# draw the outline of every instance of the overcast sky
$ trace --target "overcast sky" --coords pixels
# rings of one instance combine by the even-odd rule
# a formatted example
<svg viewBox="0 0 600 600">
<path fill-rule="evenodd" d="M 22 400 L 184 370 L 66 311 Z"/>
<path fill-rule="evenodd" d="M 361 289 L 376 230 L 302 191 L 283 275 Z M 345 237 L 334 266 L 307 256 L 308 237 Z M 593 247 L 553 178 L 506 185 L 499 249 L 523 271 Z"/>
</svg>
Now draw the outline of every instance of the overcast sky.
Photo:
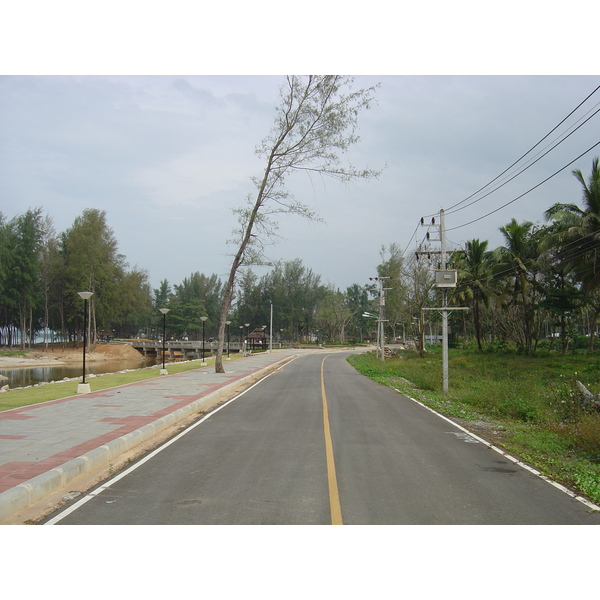
<svg viewBox="0 0 600 600">
<path fill-rule="evenodd" d="M 196 271 L 225 277 L 229 270 L 231 246 L 226 245 L 236 221 L 232 210 L 256 192 L 250 177 L 261 175 L 264 165 L 253 151 L 271 129 L 283 76 L 271 73 L 310 72 L 381 73 L 355 76 L 356 86 L 380 84 L 373 107 L 359 116 L 359 142 L 346 156 L 356 166 L 383 170 L 379 179 L 343 185 L 336 181 L 302 174 L 288 178 L 288 190 L 320 215 L 322 224 L 287 216 L 280 221 L 282 241 L 270 250 L 273 260 L 301 259 L 304 265 L 341 290 L 354 283 L 365 284 L 376 272 L 381 246 L 394 243 L 411 253 L 426 234 L 418 219 L 454 206 L 493 180 L 546 135 L 600 84 L 590 65 L 595 54 L 586 52 L 594 20 L 582 21 L 577 15 L 578 0 L 567 15 L 547 15 L 534 10 L 535 3 L 506 3 L 502 12 L 463 12 L 473 3 L 437 4 L 424 25 L 422 9 L 404 7 L 400 17 L 381 19 L 383 4 L 375 1 L 363 15 L 336 14 L 333 5 L 320 3 L 320 21 L 311 20 L 312 1 L 289 19 L 279 4 L 261 1 L 228 17 L 225 9 L 211 8 L 194 17 L 180 0 L 173 0 L 169 14 L 136 10 L 136 2 L 109 2 L 98 12 L 74 11 L 72 2 L 36 3 L 35 20 L 28 20 L 31 1 L 7 6 L 7 29 L 0 45 L 0 211 L 9 219 L 39 205 L 62 233 L 85 208 L 102 209 L 130 266 L 147 270 L 153 288 L 166 278 L 173 285 Z M 540 187 L 516 200 L 599 141 L 600 116 L 592 119 L 519 177 L 472 205 L 481 193 L 446 216 L 450 248 L 474 238 L 488 239 L 492 248 L 504 243 L 499 228 L 512 219 L 542 221 L 544 211 L 555 202 L 580 202 L 580 189 L 571 169 L 589 172 L 600 145 Z M 536 156 L 597 109 L 600 91 L 527 157 Z M 462 13 L 486 21 L 484 30 L 460 17 Z M 546 34 L 562 26 L 561 45 Z M 327 28 L 327 18 L 335 15 L 338 28 Z M 519 19 L 514 20 L 509 9 L 519 6 Z M 355 36 L 357 22 L 369 33 Z M 484 215 L 515 199 L 510 205 L 488 216 Z M 273 17 L 286 28 L 274 31 Z M 576 64 L 576 75 L 553 75 L 568 72 Z"/>
<path fill-rule="evenodd" d="M 225 277 L 230 264 L 228 241 L 236 221 L 232 211 L 255 191 L 249 178 L 260 175 L 264 164 L 254 154 L 255 147 L 270 130 L 283 76 L 3 76 L 0 80 L 0 209 L 9 219 L 39 205 L 52 217 L 56 231 L 64 231 L 85 208 L 103 209 L 129 265 L 147 270 L 154 288 L 165 278 L 173 285 L 196 271 Z M 281 219 L 281 241 L 269 251 L 274 259 L 289 260 L 299 258 L 326 282 L 343 289 L 354 283 L 365 284 L 380 261 L 380 247 L 394 242 L 412 252 L 427 230 L 417 227 L 420 218 L 451 207 L 493 180 L 558 124 L 600 84 L 600 76 L 356 76 L 355 83 L 364 87 L 380 83 L 374 106 L 359 117 L 360 141 L 347 156 L 354 164 L 382 170 L 380 178 L 347 185 L 319 177 L 291 176 L 288 190 L 319 213 L 324 223 L 311 223 L 294 216 Z M 501 210 L 479 219 L 540 183 L 600 140 L 600 117 L 594 117 L 567 140 L 510 183 L 476 203 L 446 217 L 450 247 L 456 247 L 473 238 L 488 239 L 492 248 L 504 243 L 498 228 L 512 219 L 542 221 L 544 210 L 556 202 L 580 202 L 580 187 L 570 171 L 576 167 L 588 175 L 593 157 L 600 154 L 599 146 L 546 183 Z M 600 93 L 594 94 L 570 119 L 539 146 L 531 156 L 550 145 L 600 102 Z"/>
</svg>

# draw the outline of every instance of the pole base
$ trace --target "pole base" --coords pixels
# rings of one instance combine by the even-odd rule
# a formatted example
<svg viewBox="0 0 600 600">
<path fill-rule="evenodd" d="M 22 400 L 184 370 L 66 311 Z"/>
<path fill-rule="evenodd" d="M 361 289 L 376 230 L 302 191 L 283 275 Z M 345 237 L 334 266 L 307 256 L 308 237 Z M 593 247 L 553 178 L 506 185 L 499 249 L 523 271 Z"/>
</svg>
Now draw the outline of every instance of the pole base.
<svg viewBox="0 0 600 600">
<path fill-rule="evenodd" d="M 79 383 L 77 389 L 77 393 L 80 394 L 90 393 L 91 392 L 91 388 L 89 383 Z"/>
<path fill-rule="evenodd" d="M 161 367 L 159 374 L 160 375 L 168 375 L 168 373 L 167 369 L 162 369 Z"/>
</svg>

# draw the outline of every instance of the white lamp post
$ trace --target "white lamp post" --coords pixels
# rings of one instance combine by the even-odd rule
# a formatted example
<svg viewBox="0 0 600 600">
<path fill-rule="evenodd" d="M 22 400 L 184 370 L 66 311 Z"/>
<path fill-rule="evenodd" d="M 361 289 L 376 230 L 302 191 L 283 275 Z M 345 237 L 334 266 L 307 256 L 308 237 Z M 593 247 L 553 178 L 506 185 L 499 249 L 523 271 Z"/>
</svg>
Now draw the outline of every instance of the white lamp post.
<svg viewBox="0 0 600 600">
<path fill-rule="evenodd" d="M 160 371 L 160 375 L 167 375 L 168 373 L 165 367 L 166 339 L 166 315 L 170 309 L 166 308 L 160 308 L 159 310 L 163 315 L 163 352 L 162 350 L 163 360 L 162 368 Z"/>
<path fill-rule="evenodd" d="M 87 304 L 94 292 L 84 291 L 82 292 L 78 292 L 78 294 L 84 301 L 84 306 L 83 345 L 83 359 L 82 382 L 81 384 L 78 384 L 77 393 L 89 393 L 91 390 L 89 383 L 86 383 L 85 378 L 85 357 L 86 353 L 87 333 L 87 313 L 88 311 Z"/>
</svg>

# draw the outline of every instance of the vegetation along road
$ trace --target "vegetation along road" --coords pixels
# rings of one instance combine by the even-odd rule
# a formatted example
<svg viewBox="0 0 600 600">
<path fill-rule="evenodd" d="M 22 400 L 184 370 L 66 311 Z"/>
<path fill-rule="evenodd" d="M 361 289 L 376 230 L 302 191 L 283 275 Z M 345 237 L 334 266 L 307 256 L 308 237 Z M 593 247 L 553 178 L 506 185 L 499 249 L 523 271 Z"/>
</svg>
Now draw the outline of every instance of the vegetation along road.
<svg viewBox="0 0 600 600">
<path fill-rule="evenodd" d="M 48 517 L 46 524 L 600 524 L 600 514 L 493 449 L 477 437 L 413 400 L 360 374 L 347 362 L 348 352 L 304 354 L 197 422 L 157 450 Z"/>
</svg>

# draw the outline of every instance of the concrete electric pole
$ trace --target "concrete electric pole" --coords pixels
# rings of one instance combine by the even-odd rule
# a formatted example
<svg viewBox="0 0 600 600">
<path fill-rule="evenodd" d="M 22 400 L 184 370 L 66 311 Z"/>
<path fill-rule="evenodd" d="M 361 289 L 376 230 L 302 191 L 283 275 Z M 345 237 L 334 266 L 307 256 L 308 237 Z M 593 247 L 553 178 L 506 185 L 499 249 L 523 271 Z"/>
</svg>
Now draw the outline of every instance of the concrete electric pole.
<svg viewBox="0 0 600 600">
<path fill-rule="evenodd" d="M 424 308 L 421 310 L 432 310 L 441 311 L 442 319 L 442 381 L 444 394 L 448 392 L 449 385 L 448 366 L 448 310 L 468 310 L 468 308 L 462 307 L 449 307 L 447 301 L 447 289 L 456 287 L 457 283 L 457 270 L 448 270 L 447 265 L 447 255 L 445 221 L 444 210 L 442 209 L 439 216 L 439 223 L 437 226 L 439 230 L 440 256 L 439 268 L 435 270 L 435 284 L 437 288 L 441 290 L 442 298 L 442 306 L 437 308 Z M 439 252 L 433 251 L 417 252 L 417 254 L 436 254 Z M 435 227 L 435 218 L 430 225 Z M 423 218 L 420 223 L 424 225 Z"/>
</svg>

